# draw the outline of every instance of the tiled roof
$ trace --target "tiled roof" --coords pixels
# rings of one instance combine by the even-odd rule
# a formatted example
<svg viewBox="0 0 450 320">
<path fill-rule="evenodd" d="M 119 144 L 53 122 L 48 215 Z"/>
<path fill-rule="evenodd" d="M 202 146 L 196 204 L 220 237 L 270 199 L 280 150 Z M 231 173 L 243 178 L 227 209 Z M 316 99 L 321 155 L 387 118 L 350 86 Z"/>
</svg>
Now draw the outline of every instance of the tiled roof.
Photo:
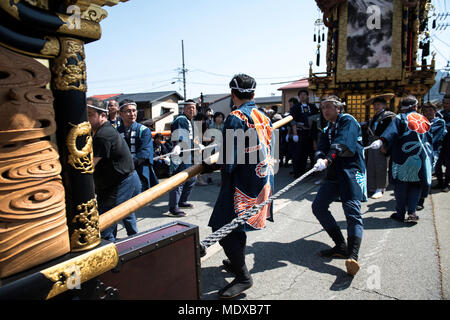
<svg viewBox="0 0 450 320">
<path fill-rule="evenodd" d="M 309 83 L 308 78 L 305 78 L 291 83 L 285 86 L 278 89 L 279 90 L 297 89 L 303 88 L 307 88 L 309 87 Z"/>
</svg>

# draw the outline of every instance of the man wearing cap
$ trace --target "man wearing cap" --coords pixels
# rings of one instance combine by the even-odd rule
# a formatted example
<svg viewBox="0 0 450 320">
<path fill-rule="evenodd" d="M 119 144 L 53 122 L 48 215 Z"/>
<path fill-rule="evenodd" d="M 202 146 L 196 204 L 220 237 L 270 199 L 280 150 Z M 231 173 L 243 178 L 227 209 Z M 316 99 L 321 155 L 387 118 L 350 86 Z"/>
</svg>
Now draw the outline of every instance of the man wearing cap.
<svg viewBox="0 0 450 320">
<path fill-rule="evenodd" d="M 141 193 L 142 192 L 159 183 L 153 168 L 153 143 L 152 134 L 149 128 L 137 122 L 137 104 L 131 100 L 126 99 L 120 102 L 120 115 L 122 122 L 117 128 L 120 135 L 124 138 L 128 145 L 132 154 L 135 167 L 141 181 L 142 187 Z"/>
<path fill-rule="evenodd" d="M 446 124 L 443 119 L 436 116 L 437 110 L 437 106 L 429 102 L 425 104 L 422 108 L 422 112 L 425 117 L 430 121 L 431 125 L 430 131 L 432 136 L 433 156 L 433 172 L 434 172 L 436 164 L 439 158 L 440 153 L 442 148 L 442 143 L 446 134 L 447 134 Z M 424 208 L 424 201 L 429 193 L 429 186 L 427 185 L 424 189 L 417 208 L 418 212 Z"/>
<path fill-rule="evenodd" d="M 375 199 L 381 198 L 388 184 L 388 167 L 389 157 L 378 149 L 368 149 L 367 152 L 366 162 L 367 166 L 367 181 L 368 193 L 373 195 L 370 198 Z M 395 96 L 394 94 L 383 94 L 365 101 L 364 104 L 368 106 L 373 105 L 373 109 L 375 114 L 373 118 L 369 121 L 367 129 L 367 144 L 370 145 L 375 141 L 379 139 L 392 120 L 396 116 L 393 112 L 386 110 L 387 102 Z"/>
<path fill-rule="evenodd" d="M 392 176 L 394 184 L 394 193 L 396 201 L 396 212 L 390 216 L 396 221 L 417 222 L 419 218 L 416 213 L 417 208 L 421 195 L 423 196 L 423 191 L 428 189 L 431 184 L 433 153 L 432 147 L 431 124 L 427 118 L 417 112 L 418 102 L 414 96 L 410 95 L 403 99 L 400 104 L 401 113 L 394 118 L 379 140 L 374 142 L 385 150 L 391 150 L 392 158 Z M 405 219 L 406 212 L 409 216 Z"/>
<path fill-rule="evenodd" d="M 113 127 L 117 129 L 120 125 L 121 123 L 121 119 L 119 115 L 119 103 L 115 100 L 113 99 L 108 101 L 108 119 L 112 125 Z"/>
<path fill-rule="evenodd" d="M 348 274 L 353 276 L 359 271 L 360 267 L 357 261 L 363 234 L 363 221 L 361 215 L 361 202 L 367 200 L 366 177 L 366 171 L 364 158 L 361 127 L 353 116 L 341 112 L 343 104 L 337 96 L 331 95 L 322 100 L 321 107 L 324 118 L 328 121 L 328 125 L 320 135 L 316 155 L 317 161 L 314 167 L 318 172 L 327 169 L 326 178 L 318 191 L 312 205 L 312 211 L 322 226 L 335 243 L 335 247 L 319 252 L 321 256 L 330 258 L 334 257 L 347 258 L 345 263 Z M 329 205 L 339 197 L 340 197 L 347 222 L 347 245 L 340 228 L 329 210 Z"/>
<path fill-rule="evenodd" d="M 313 105 L 308 103 L 309 93 L 307 89 L 300 89 L 298 95 L 300 102 L 292 107 L 289 114 L 293 117 L 293 121 L 291 122 L 292 128 L 292 136 L 290 138 L 294 142 L 293 155 L 293 160 L 294 178 L 297 178 L 306 172 L 307 160 L 309 156 L 313 157 L 314 153 L 314 148 L 313 143 L 314 137 L 314 133 L 311 129 L 311 124 L 310 117 L 319 113 L 318 109 Z"/>
<path fill-rule="evenodd" d="M 170 170 L 172 175 L 175 175 L 192 166 L 194 160 L 191 152 L 182 152 L 182 149 L 191 149 L 195 147 L 194 140 L 194 129 L 193 120 L 196 113 L 196 103 L 192 100 L 187 100 L 183 110 L 183 114 L 177 116 L 171 124 L 171 140 L 174 145 L 172 152 L 175 154 L 171 157 Z M 179 208 L 193 208 L 193 204 L 187 202 L 197 179 L 197 178 L 193 177 L 180 186 L 178 186 L 169 192 L 169 215 L 175 217 L 185 217 L 187 214 Z M 197 145 L 201 148 L 205 148 L 200 144 Z"/>
<path fill-rule="evenodd" d="M 97 99 L 89 98 L 87 101 L 87 107 L 88 119 L 91 125 L 93 133 L 93 148 L 95 169 L 94 176 L 95 189 L 99 206 L 99 214 L 104 213 L 137 195 L 141 189 L 141 184 L 138 176 L 134 168 L 133 160 L 129 149 L 126 143 L 116 130 L 112 126 L 107 117 L 107 110 L 104 106 L 103 102 Z M 134 212 L 127 217 L 123 221 L 128 236 L 134 235 L 138 232 L 136 224 L 136 218 Z M 103 231 L 101 235 L 104 240 L 115 241 L 117 230 L 117 223 Z"/>
<path fill-rule="evenodd" d="M 240 74 L 233 77 L 229 85 L 231 89 L 231 96 L 236 109 L 230 113 L 225 122 L 223 132 L 223 155 L 224 163 L 221 168 L 222 184 L 210 219 L 208 224 L 214 232 L 238 217 L 244 214 L 254 206 L 263 203 L 272 195 L 274 180 L 274 165 L 272 141 L 275 139 L 271 121 L 263 112 L 259 111 L 253 99 L 256 86 L 256 82 L 251 76 Z M 248 221 L 219 241 L 228 259 L 223 261 L 224 268 L 235 275 L 235 279 L 219 291 L 219 298 L 234 298 L 252 286 L 253 281 L 245 263 L 246 231 L 265 229 L 267 219 L 272 220 L 272 203 L 268 203 L 257 211 Z M 256 151 L 257 157 L 253 157 Z"/>
<path fill-rule="evenodd" d="M 449 188 L 450 176 L 450 94 L 446 94 L 443 99 L 442 103 L 443 107 L 442 112 L 441 110 L 442 117 L 446 123 L 447 134 L 446 134 L 442 143 L 442 147 L 438 161 L 435 168 L 435 173 L 438 183 L 433 189 L 440 189 L 444 192 L 448 192 Z M 445 176 L 443 172 L 442 166 L 446 166 Z"/>
</svg>

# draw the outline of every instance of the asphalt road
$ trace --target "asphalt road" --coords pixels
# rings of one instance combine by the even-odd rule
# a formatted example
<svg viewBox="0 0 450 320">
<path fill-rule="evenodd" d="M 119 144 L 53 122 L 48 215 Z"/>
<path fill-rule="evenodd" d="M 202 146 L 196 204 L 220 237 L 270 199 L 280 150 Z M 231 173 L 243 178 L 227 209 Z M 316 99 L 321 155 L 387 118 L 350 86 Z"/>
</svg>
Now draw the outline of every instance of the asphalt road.
<svg viewBox="0 0 450 320">
<path fill-rule="evenodd" d="M 317 182 L 322 176 L 316 173 L 299 184 L 274 203 L 274 223 L 269 222 L 265 230 L 248 233 L 246 261 L 255 285 L 237 298 L 245 300 L 375 300 L 433 300 L 450 299 L 450 193 L 434 193 L 425 200 L 425 209 L 419 212 L 420 220 L 417 224 L 401 223 L 388 218 L 394 212 L 395 202 L 391 187 L 382 198 L 363 203 L 362 210 L 365 231 L 359 259 L 361 269 L 355 277 L 347 276 L 343 259 L 325 259 L 318 256 L 317 252 L 333 245 L 331 240 L 312 214 L 311 204 L 318 189 Z M 219 190 L 220 175 L 216 172 L 212 174 L 214 184 L 207 186 L 195 186 L 190 199 L 196 208 L 185 211 L 189 214 L 180 220 L 199 226 L 200 239 L 204 239 L 211 231 L 207 224 Z M 233 280 L 232 276 L 224 271 L 221 265 L 225 255 L 218 244 L 208 248 L 208 255 L 202 259 L 202 299 L 207 300 L 217 299 L 217 291 Z M 138 226 L 140 232 L 174 221 L 172 217 L 167 216 L 168 206 L 168 196 L 166 195 L 137 212 Z M 275 177 L 276 192 L 294 180 L 289 173 L 292 168 L 282 168 Z M 340 202 L 334 202 L 330 208 L 346 237 L 346 220 Z M 118 237 L 126 237 L 124 230 L 120 225 Z"/>
</svg>

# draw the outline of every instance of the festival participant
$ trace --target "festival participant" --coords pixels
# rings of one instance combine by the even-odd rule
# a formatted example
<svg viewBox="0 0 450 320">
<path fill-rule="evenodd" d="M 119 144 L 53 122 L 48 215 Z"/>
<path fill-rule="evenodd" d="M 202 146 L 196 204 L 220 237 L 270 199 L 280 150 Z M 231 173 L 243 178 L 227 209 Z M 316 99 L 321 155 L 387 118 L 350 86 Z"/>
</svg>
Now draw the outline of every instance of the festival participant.
<svg viewBox="0 0 450 320">
<path fill-rule="evenodd" d="M 113 127 L 117 129 L 121 124 L 121 119 L 119 115 L 119 103 L 115 100 L 113 99 L 108 101 L 108 120 L 109 120 Z"/>
<path fill-rule="evenodd" d="M 377 199 L 381 198 L 388 184 L 388 170 L 389 156 L 381 152 L 380 150 L 368 149 L 366 158 L 367 164 L 367 181 L 368 193 L 372 194 L 371 199 Z M 386 110 L 387 102 L 395 96 L 394 94 L 382 94 L 384 95 L 379 95 L 365 101 L 364 104 L 368 106 L 373 105 L 373 109 L 375 114 L 368 124 L 367 133 L 367 144 L 369 145 L 378 140 L 396 115 L 393 112 Z"/>
<path fill-rule="evenodd" d="M 432 135 L 433 159 L 433 171 L 438 160 L 442 147 L 442 143 L 447 132 L 445 120 L 436 116 L 437 110 L 437 106 L 431 103 L 428 103 L 423 106 L 422 111 L 424 116 L 430 121 L 431 125 L 430 131 Z M 417 211 L 423 210 L 424 206 L 424 201 L 429 193 L 429 186 L 427 185 L 424 189 L 418 205 L 417 207 Z"/>
<path fill-rule="evenodd" d="M 298 95 L 300 102 L 292 107 L 289 114 L 293 117 L 293 121 L 291 122 L 292 128 L 292 139 L 294 143 L 293 154 L 293 160 L 294 178 L 297 178 L 306 172 L 307 160 L 309 156 L 313 157 L 314 153 L 314 147 L 313 143 L 314 137 L 314 132 L 311 131 L 310 121 L 310 117 L 319 113 L 315 105 L 308 103 L 309 97 L 308 89 L 299 89 Z"/>
<path fill-rule="evenodd" d="M 255 205 L 260 204 L 269 198 L 272 194 L 274 179 L 272 148 L 272 126 L 268 117 L 259 111 L 254 101 L 256 82 L 251 76 L 240 74 L 233 77 L 229 85 L 231 89 L 232 100 L 236 107 L 227 118 L 224 124 L 223 135 L 223 151 L 224 163 L 221 169 L 222 183 L 221 188 L 208 224 L 214 232 L 244 213 Z M 266 224 L 266 219 L 272 219 L 272 204 L 267 204 L 262 208 L 243 225 L 236 229 L 219 242 L 222 247 L 228 259 L 223 261 L 225 268 L 235 275 L 235 279 L 219 291 L 219 298 L 234 298 L 252 286 L 253 281 L 245 263 L 246 231 L 263 229 Z M 260 159 L 252 159 L 251 155 L 256 149 Z M 240 141 L 237 137 L 246 135 L 250 138 Z M 239 151 L 245 149 L 245 153 Z"/>
<path fill-rule="evenodd" d="M 446 123 L 447 133 L 442 143 L 442 147 L 438 161 L 435 167 L 435 173 L 438 183 L 433 189 L 440 189 L 444 192 L 449 192 L 450 172 L 450 94 L 446 94 L 444 97 L 442 102 L 443 108 L 441 111 L 441 116 Z M 442 166 L 446 166 L 445 176 L 443 173 Z"/>
<path fill-rule="evenodd" d="M 94 181 L 98 204 L 99 214 L 104 213 L 137 195 L 141 189 L 141 184 L 138 176 L 135 170 L 131 153 L 126 143 L 116 130 L 112 126 L 107 117 L 107 110 L 99 99 L 88 98 L 87 103 L 87 107 L 88 119 L 92 127 L 93 135 L 93 148 L 95 169 L 94 174 Z M 126 217 L 123 221 L 128 236 L 134 235 L 138 232 L 135 214 L 133 213 Z M 105 229 L 101 234 L 102 238 L 111 241 L 115 241 L 117 233 L 117 224 Z"/>
<path fill-rule="evenodd" d="M 128 144 L 131 152 L 136 170 L 140 178 L 142 186 L 142 192 L 159 183 L 153 168 L 153 143 L 152 134 L 149 128 L 137 122 L 137 104 L 133 101 L 126 99 L 120 102 L 120 114 L 122 122 L 117 129 L 118 131 Z"/>
<path fill-rule="evenodd" d="M 171 140 L 174 144 L 174 147 L 172 151 L 176 155 L 171 157 L 171 174 L 175 175 L 193 165 L 193 161 L 192 153 L 186 154 L 182 153 L 182 149 L 189 149 L 194 148 L 194 126 L 192 122 L 196 113 L 196 103 L 192 100 L 187 100 L 182 114 L 176 117 L 171 124 Z M 193 204 L 188 203 L 188 199 L 197 180 L 197 178 L 193 177 L 180 186 L 178 186 L 169 192 L 169 215 L 175 217 L 185 217 L 187 214 L 179 208 L 193 208 Z"/>
<path fill-rule="evenodd" d="M 361 215 L 361 201 L 367 201 L 366 172 L 363 150 L 361 128 L 355 118 L 348 114 L 344 114 L 341 110 L 343 104 L 337 96 L 331 95 L 322 100 L 321 107 L 324 118 L 329 122 L 320 137 L 316 154 L 317 160 L 314 167 L 318 172 L 328 169 L 326 178 L 322 184 L 312 204 L 312 211 L 322 226 L 335 243 L 335 247 L 319 252 L 322 257 L 332 257 L 347 258 L 345 263 L 348 274 L 353 276 L 359 271 L 360 267 L 357 261 L 363 234 L 363 221 Z M 347 222 L 347 235 L 348 247 L 340 228 L 329 210 L 330 204 L 335 200 L 340 197 Z"/>
<path fill-rule="evenodd" d="M 417 206 L 424 189 L 427 190 L 431 184 L 433 155 L 432 144 L 432 137 L 430 131 L 431 125 L 428 119 L 417 112 L 418 101 L 414 96 L 410 95 L 403 99 L 400 104 L 401 113 L 396 116 L 380 138 L 381 139 L 373 142 L 381 147 L 385 151 L 390 148 L 392 156 L 392 176 L 394 184 L 394 193 L 396 201 L 396 212 L 390 216 L 396 221 L 417 222 L 419 218 L 416 213 Z M 407 211 L 408 217 L 404 219 Z"/>
</svg>

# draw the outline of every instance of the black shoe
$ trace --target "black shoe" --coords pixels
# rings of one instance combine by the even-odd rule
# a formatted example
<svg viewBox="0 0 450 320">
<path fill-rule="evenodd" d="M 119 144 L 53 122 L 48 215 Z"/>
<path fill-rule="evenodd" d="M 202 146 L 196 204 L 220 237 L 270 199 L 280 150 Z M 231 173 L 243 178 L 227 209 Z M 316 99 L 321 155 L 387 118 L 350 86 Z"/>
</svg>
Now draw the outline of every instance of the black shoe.
<svg viewBox="0 0 450 320">
<path fill-rule="evenodd" d="M 348 258 L 345 263 L 347 269 L 347 273 L 352 276 L 356 275 L 360 268 L 360 266 L 358 262 L 357 263 L 359 251 L 362 239 L 358 237 L 354 236 L 348 238 Z"/>
<path fill-rule="evenodd" d="M 449 187 L 444 187 L 444 189 L 443 187 L 441 191 L 446 193 L 449 192 Z"/>
<path fill-rule="evenodd" d="M 170 209 L 168 215 L 174 217 L 184 217 L 188 215 L 186 213 L 182 211 L 177 208 L 175 209 Z"/>
<path fill-rule="evenodd" d="M 230 299 L 234 298 L 238 296 L 246 290 L 252 287 L 253 283 L 253 281 L 251 277 L 248 279 L 243 279 L 239 280 L 238 278 L 234 279 L 233 281 L 223 288 L 218 292 L 220 300 L 221 299 Z"/>
<path fill-rule="evenodd" d="M 320 251 L 319 254 L 321 256 L 327 258 L 346 258 L 348 257 L 347 252 L 347 247 L 345 243 L 344 243 L 329 249 Z"/>
<path fill-rule="evenodd" d="M 347 246 L 344 238 L 340 229 L 340 228 L 330 230 L 326 231 L 328 234 L 332 239 L 336 245 L 331 249 L 323 250 L 319 252 L 319 256 L 330 258 L 334 257 L 339 258 L 347 258 L 348 254 L 347 253 Z"/>
<path fill-rule="evenodd" d="M 181 208 L 186 208 L 191 209 L 195 206 L 194 205 L 186 202 L 184 203 L 180 203 L 177 205 Z"/>
<path fill-rule="evenodd" d="M 404 222 L 404 217 L 400 217 L 397 213 L 395 213 L 391 215 L 390 218 L 399 222 Z"/>
<path fill-rule="evenodd" d="M 443 183 L 438 183 L 438 184 L 430 188 L 433 189 L 441 189 L 442 191 L 443 187 Z"/>
<path fill-rule="evenodd" d="M 424 205 L 418 204 L 416 210 L 419 211 L 423 210 L 424 209 Z"/>
</svg>

